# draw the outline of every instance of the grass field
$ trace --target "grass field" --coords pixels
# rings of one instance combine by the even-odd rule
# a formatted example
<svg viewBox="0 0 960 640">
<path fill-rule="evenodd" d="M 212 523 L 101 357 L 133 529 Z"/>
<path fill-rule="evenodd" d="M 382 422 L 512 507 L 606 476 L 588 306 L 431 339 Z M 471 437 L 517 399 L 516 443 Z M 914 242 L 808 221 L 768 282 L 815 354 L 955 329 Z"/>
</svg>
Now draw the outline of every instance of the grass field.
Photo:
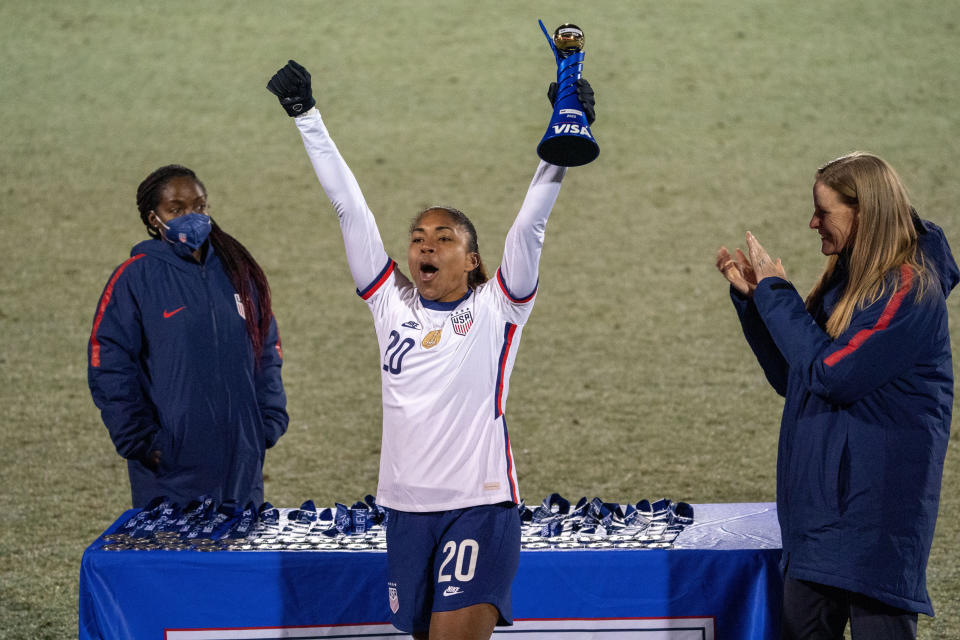
<svg viewBox="0 0 960 640">
<path fill-rule="evenodd" d="M 299 2 L 0 2 L 0 223 L 3 264 L 0 282 L 0 638 L 66 638 L 76 635 L 77 583 L 81 552 L 130 502 L 125 466 L 115 453 L 86 388 L 86 344 L 97 298 L 112 270 L 145 234 L 135 209 L 135 186 L 155 167 L 176 161 L 195 168 L 209 189 L 214 218 L 249 247 L 269 275 L 284 345 L 290 428 L 266 459 L 267 498 L 279 506 L 354 500 L 376 488 L 380 410 L 376 344 L 366 308 L 355 296 L 334 214 L 317 184 L 294 127 L 263 85 L 291 57 L 311 69 L 318 106 L 375 211 L 388 251 L 403 262 L 406 224 L 417 210 L 437 201 L 462 208 L 476 221 L 485 262 L 496 266 L 504 238 L 536 164 L 535 149 L 550 116 L 545 91 L 555 67 L 537 23 L 577 22 L 587 33 L 585 74 L 597 91 L 599 160 L 569 173 L 548 228 L 537 304 L 520 349 L 507 410 L 523 495 L 535 502 L 550 492 L 623 501 L 662 497 L 697 503 L 773 500 L 780 400 L 765 382 L 742 337 L 713 257 L 719 243 L 736 246 L 750 228 L 805 291 L 822 265 L 817 237 L 809 228 L 812 176 L 817 165 L 856 148 L 876 152 L 898 168 L 921 213 L 943 225 L 954 248 L 960 247 L 957 134 L 960 130 L 960 11 L 954 2 L 705 0 L 697 2 Z M 955 432 L 947 458 L 940 515 L 927 579 L 938 617 L 920 620 L 920 638 L 960 638 L 960 453 Z M 955 325 L 960 317 L 960 293 L 948 301 Z"/>
</svg>

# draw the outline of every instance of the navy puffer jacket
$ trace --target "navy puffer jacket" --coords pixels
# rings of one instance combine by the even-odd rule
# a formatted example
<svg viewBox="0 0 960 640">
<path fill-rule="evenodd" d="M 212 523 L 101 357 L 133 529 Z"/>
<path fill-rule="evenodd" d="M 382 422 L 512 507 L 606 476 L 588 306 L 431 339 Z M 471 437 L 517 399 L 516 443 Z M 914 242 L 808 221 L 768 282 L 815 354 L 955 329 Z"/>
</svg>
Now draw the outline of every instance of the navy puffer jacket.
<svg viewBox="0 0 960 640">
<path fill-rule="evenodd" d="M 93 397 L 118 453 L 127 459 L 134 507 L 143 507 L 155 496 L 165 495 L 182 505 L 205 493 L 221 501 L 232 499 L 243 505 L 250 501 L 260 504 L 264 500 L 262 469 L 265 452 L 285 432 L 288 421 L 281 371 L 282 358 L 276 324 L 273 320 L 257 364 L 236 291 L 211 245 L 207 244 L 203 263 L 177 255 L 166 241 L 153 239 L 135 245 L 130 258 L 115 270 L 98 302 L 88 349 L 88 381 Z M 147 453 L 157 448 L 163 452 L 158 469 L 153 470 L 143 463 Z"/>
<path fill-rule="evenodd" d="M 761 280 L 751 300 L 730 289 L 746 337 L 772 386 L 785 398 L 777 462 L 777 503 L 784 550 L 782 563 L 787 576 L 857 592 L 901 609 L 934 615 L 926 587 L 925 572 L 937 516 L 943 464 L 948 444 L 953 398 L 953 371 L 945 300 L 960 278 L 957 266 L 941 229 L 931 223 L 917 221 L 921 250 L 938 283 L 917 299 L 917 277 L 906 267 L 892 279 L 896 289 L 866 308 L 856 311 L 848 329 L 834 340 L 823 329 L 847 281 L 842 259 L 819 306 L 811 315 L 791 283 L 777 277 Z"/>
</svg>

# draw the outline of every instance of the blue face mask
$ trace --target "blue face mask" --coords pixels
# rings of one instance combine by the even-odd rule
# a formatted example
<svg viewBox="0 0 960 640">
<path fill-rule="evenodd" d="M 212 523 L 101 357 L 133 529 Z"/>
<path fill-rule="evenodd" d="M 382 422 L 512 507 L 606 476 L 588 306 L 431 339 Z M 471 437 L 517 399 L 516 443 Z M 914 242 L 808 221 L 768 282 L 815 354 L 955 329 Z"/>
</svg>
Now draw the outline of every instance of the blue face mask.
<svg viewBox="0 0 960 640">
<path fill-rule="evenodd" d="M 199 249 L 207 239 L 211 230 L 211 220 L 209 216 L 199 213 L 189 213 L 172 219 L 167 226 L 158 217 L 158 221 L 165 230 L 164 238 L 176 247 L 184 246 L 191 251 Z"/>
</svg>

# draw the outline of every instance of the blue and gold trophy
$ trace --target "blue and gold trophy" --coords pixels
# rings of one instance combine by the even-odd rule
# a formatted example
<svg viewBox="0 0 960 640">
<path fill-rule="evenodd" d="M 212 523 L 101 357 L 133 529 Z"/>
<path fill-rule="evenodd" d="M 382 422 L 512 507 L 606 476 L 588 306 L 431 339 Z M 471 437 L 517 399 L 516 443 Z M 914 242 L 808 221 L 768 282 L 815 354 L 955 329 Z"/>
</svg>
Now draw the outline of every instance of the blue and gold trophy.
<svg viewBox="0 0 960 640">
<path fill-rule="evenodd" d="M 584 38 L 582 30 L 574 24 L 563 24 L 550 36 L 543 23 L 538 22 L 555 56 L 557 65 L 557 92 L 552 116 L 546 132 L 537 148 L 538 155 L 545 161 L 558 166 L 580 166 L 593 161 L 599 154 L 599 147 L 593 137 L 585 114 L 582 109 L 576 90 L 576 80 L 581 77 Z"/>
</svg>

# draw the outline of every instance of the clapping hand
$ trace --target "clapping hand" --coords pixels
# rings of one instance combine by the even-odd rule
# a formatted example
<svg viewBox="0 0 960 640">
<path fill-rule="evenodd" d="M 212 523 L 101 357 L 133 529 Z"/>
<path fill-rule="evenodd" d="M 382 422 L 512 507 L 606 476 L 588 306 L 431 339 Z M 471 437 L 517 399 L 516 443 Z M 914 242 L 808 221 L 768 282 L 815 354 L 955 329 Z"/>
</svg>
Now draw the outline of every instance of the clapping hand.
<svg viewBox="0 0 960 640">
<path fill-rule="evenodd" d="M 736 257 L 732 256 L 726 247 L 722 246 L 717 252 L 716 261 L 717 268 L 737 291 L 748 297 L 752 296 L 757 284 L 765 278 L 770 277 L 787 278 L 780 259 L 774 261 L 749 230 L 746 234 L 746 242 L 749 254 L 749 259 L 740 249 L 736 249 Z"/>
</svg>

